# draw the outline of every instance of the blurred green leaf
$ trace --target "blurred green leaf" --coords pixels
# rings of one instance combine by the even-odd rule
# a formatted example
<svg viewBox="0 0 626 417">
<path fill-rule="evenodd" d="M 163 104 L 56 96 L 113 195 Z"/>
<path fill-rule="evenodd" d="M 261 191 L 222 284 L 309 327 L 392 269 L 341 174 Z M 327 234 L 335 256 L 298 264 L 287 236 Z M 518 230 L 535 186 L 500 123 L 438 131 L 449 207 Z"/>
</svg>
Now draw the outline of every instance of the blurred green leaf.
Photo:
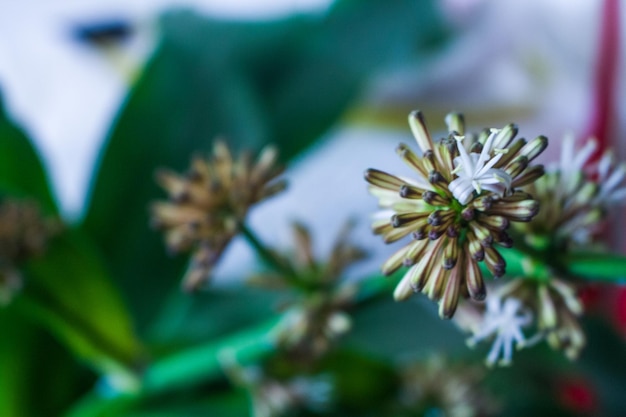
<svg viewBox="0 0 626 417">
<path fill-rule="evenodd" d="M 238 285 L 228 288 L 212 288 L 206 291 L 190 294 L 175 292 L 164 305 L 158 317 L 150 328 L 146 339 L 156 353 L 197 343 L 204 343 L 252 325 L 262 320 L 272 317 L 276 314 L 276 308 L 280 301 L 284 300 L 285 294 L 252 289 Z"/>
<path fill-rule="evenodd" d="M 250 408 L 249 400 L 244 392 L 240 391 L 233 391 L 210 396 L 208 395 L 194 401 L 170 401 L 163 404 L 145 405 L 122 415 L 124 417 L 204 417 L 208 416 L 231 417 L 239 417 L 248 416 Z"/>
<path fill-rule="evenodd" d="M 217 393 L 204 392 L 199 395 L 183 395 L 182 398 L 170 397 L 142 401 L 123 397 L 108 399 L 92 395 L 69 412 L 65 417 L 196 417 L 214 416 L 225 417 L 239 417 L 248 415 L 249 401 L 246 395 L 240 391 L 231 391 L 225 393 L 221 392 Z"/>
<path fill-rule="evenodd" d="M 37 335 L 32 326 L 21 317 L 12 312 L 5 310 L 0 310 L 0 325 L 4 336 L 0 340 L 0 378 L 0 416 L 25 416 L 31 414 L 27 410 L 31 408 L 28 402 L 29 379 L 33 369 L 32 361 L 36 348 Z"/>
<path fill-rule="evenodd" d="M 46 333 L 12 308 L 0 309 L 0 326 L 2 333 L 0 340 L 0 416 L 28 416 L 57 415 L 79 396 L 83 394 L 84 387 L 92 381 L 92 376 L 83 368 L 78 366 L 72 357 Z"/>
<path fill-rule="evenodd" d="M 429 300 L 423 294 L 416 294 L 405 302 L 395 302 L 390 292 L 388 296 L 377 298 L 357 308 L 352 311 L 353 319 L 352 329 L 341 342 L 341 346 L 346 346 L 370 354 L 395 360 L 413 356 L 426 356 L 434 352 L 440 352 L 454 354 L 470 353 L 464 343 L 464 336 L 451 321 L 441 320 L 438 315 L 436 303 Z"/>
<path fill-rule="evenodd" d="M 623 334 L 619 334 L 614 327 L 610 326 L 606 319 L 602 320 L 597 317 L 590 317 L 582 322 L 588 338 L 587 345 L 576 367 L 584 372 L 584 379 L 593 395 L 597 400 L 598 411 L 595 415 L 612 416 L 620 416 L 624 414 L 625 407 L 624 390 L 626 386 L 626 339 Z"/>
<path fill-rule="evenodd" d="M 278 144 L 284 159 L 290 159 L 322 135 L 342 114 L 376 72 L 382 68 L 412 63 L 443 36 L 442 24 L 431 1 L 417 2 L 406 0 L 390 3 L 380 0 L 370 0 L 366 2 L 341 1 L 325 16 L 303 16 L 267 23 L 238 23 L 214 21 L 189 13 L 170 13 L 161 20 L 161 42 L 144 73 L 132 90 L 111 131 L 92 190 L 84 227 L 103 250 L 116 279 L 143 330 L 161 306 L 168 292 L 176 288 L 183 271 L 184 256 L 172 260 L 165 256 L 159 234 L 149 230 L 147 207 L 149 202 L 164 195 L 154 184 L 153 172 L 159 165 L 184 170 L 193 151 L 207 151 L 215 135 L 225 135 L 235 148 L 248 147 L 257 148 L 268 141 Z"/>
<path fill-rule="evenodd" d="M 4 108 L 0 98 L 0 189 L 13 194 L 36 199 L 45 211 L 51 213 L 57 213 L 57 208 L 50 187 L 47 176 L 37 153 L 23 131 L 10 120 Z"/>
<path fill-rule="evenodd" d="M 52 241 L 46 254 L 42 257 L 31 261 L 27 267 L 27 274 L 28 281 L 23 292 L 15 301 L 17 307 L 32 315 L 44 324 L 81 357 L 101 372 L 119 374 L 120 377 L 127 377 L 141 365 L 141 348 L 134 335 L 130 318 L 109 278 L 97 253 L 87 240 L 76 232 L 71 230 Z"/>
<path fill-rule="evenodd" d="M 343 351 L 335 351 L 323 360 L 323 372 L 330 372 L 335 390 L 333 396 L 342 408 L 346 410 L 358 410 L 362 413 L 367 412 L 367 415 L 377 415 L 384 406 L 384 402 L 392 395 L 397 387 L 398 382 L 393 363 L 360 353 L 356 351 Z"/>
</svg>

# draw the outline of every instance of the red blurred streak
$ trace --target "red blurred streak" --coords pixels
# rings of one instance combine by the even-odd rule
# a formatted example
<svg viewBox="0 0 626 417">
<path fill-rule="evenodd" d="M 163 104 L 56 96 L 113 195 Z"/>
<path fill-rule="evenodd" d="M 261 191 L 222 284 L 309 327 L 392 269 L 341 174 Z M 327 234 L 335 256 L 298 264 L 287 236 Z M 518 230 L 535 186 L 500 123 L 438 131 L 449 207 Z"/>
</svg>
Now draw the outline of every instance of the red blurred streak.
<svg viewBox="0 0 626 417">
<path fill-rule="evenodd" d="M 595 394 L 587 382 L 581 379 L 574 379 L 576 380 L 564 381 L 559 386 L 558 394 L 560 401 L 564 406 L 579 413 L 593 413 L 597 408 L 597 399 Z"/>
<path fill-rule="evenodd" d="M 618 327 L 622 333 L 622 334 L 626 336 L 626 287 L 622 286 L 620 287 L 616 288 L 617 292 L 614 315 Z"/>
<path fill-rule="evenodd" d="M 599 54 L 596 62 L 595 79 L 591 110 L 592 116 L 584 138 L 595 137 L 598 141 L 599 146 L 590 161 L 592 163 L 598 160 L 603 151 L 609 146 L 609 136 L 614 114 L 614 98 L 618 65 L 618 58 L 620 45 L 619 34 L 619 0 L 604 0 L 601 19 L 601 30 L 599 42 Z"/>
</svg>

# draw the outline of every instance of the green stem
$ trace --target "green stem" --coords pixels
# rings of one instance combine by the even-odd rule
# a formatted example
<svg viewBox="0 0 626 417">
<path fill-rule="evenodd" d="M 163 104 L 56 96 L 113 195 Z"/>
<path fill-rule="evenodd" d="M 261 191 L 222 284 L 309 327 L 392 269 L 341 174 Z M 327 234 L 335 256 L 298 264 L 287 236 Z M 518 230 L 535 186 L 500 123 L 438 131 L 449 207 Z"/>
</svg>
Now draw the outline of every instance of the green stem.
<svg viewBox="0 0 626 417">
<path fill-rule="evenodd" d="M 259 361 L 263 357 L 274 351 L 275 346 L 270 332 L 278 323 L 281 317 L 277 317 L 209 343 L 200 346 L 196 346 L 184 351 L 165 358 L 155 363 L 145 372 L 142 394 L 147 395 L 152 395 L 171 390 L 184 388 L 225 376 L 221 356 L 225 352 L 231 352 L 240 364 L 245 365 Z"/>
<path fill-rule="evenodd" d="M 621 255 L 598 253 L 573 253 L 563 258 L 562 262 L 568 272 L 581 278 L 587 281 L 598 281 L 622 283 L 626 281 L 626 257 Z"/>
<path fill-rule="evenodd" d="M 274 253 L 270 250 L 260 240 L 244 223 L 239 225 L 239 229 L 246 240 L 255 251 L 257 254 L 267 266 L 282 274 L 285 279 L 293 283 L 297 283 L 294 272 L 291 267 L 282 260 Z"/>
</svg>

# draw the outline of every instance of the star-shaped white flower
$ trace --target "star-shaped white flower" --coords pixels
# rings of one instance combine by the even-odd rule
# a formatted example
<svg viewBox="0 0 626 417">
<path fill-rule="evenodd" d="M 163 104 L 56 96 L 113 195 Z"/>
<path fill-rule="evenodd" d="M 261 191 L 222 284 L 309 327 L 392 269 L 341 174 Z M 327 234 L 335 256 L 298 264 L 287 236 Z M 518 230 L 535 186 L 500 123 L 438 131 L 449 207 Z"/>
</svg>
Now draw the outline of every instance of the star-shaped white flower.
<svg viewBox="0 0 626 417">
<path fill-rule="evenodd" d="M 513 346 L 515 344 L 517 349 L 536 343 L 538 340 L 539 334 L 527 341 L 521 329 L 530 325 L 533 319 L 531 312 L 525 309 L 520 300 L 514 297 L 510 297 L 503 301 L 500 297 L 494 295 L 487 298 L 486 307 L 482 321 L 476 330 L 475 334 L 467 341 L 470 346 L 474 345 L 478 342 L 484 340 L 495 334 L 495 339 L 490 350 L 486 362 L 490 367 L 497 363 L 503 366 L 508 365 L 512 362 Z"/>
<path fill-rule="evenodd" d="M 597 168 L 598 178 L 597 178 L 600 188 L 598 195 L 594 198 L 594 203 L 604 206 L 608 206 L 615 203 L 623 203 L 626 199 L 626 186 L 623 184 L 626 177 L 626 163 L 617 164 L 614 155 L 611 151 L 607 151 L 603 155 L 598 164 Z"/>
<path fill-rule="evenodd" d="M 449 185 L 449 189 L 457 200 L 462 204 L 467 204 L 472 200 L 473 192 L 476 191 L 479 193 L 484 189 L 503 195 L 510 187 L 512 180 L 510 175 L 503 170 L 498 168 L 493 168 L 496 163 L 501 159 L 503 153 L 499 153 L 493 157 L 489 157 L 493 146 L 494 139 L 498 133 L 498 129 L 493 129 L 484 146 L 479 156 L 477 153 L 468 153 L 462 142 L 463 137 L 456 141 L 460 156 L 454 159 L 455 170 L 452 172 L 458 176 Z"/>
</svg>

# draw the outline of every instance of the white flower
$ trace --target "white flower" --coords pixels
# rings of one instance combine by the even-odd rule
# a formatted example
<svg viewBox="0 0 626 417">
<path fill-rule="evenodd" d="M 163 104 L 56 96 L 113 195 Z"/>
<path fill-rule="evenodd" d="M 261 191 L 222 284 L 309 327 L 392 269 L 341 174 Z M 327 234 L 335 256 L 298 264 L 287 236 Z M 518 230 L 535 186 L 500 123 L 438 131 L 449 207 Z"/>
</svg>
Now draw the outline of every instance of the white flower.
<svg viewBox="0 0 626 417">
<path fill-rule="evenodd" d="M 598 181 L 600 187 L 598 195 L 594 198 L 594 203 L 603 206 L 607 206 L 616 203 L 620 203 L 626 200 L 626 186 L 622 183 L 626 175 L 626 164 L 621 163 L 617 166 L 614 155 L 611 151 L 607 151 L 603 155 L 599 162 L 597 167 Z"/>
<path fill-rule="evenodd" d="M 517 349 L 536 343 L 534 337 L 527 341 L 521 329 L 530 325 L 533 319 L 531 312 L 523 307 L 521 301 L 516 298 L 510 297 L 503 301 L 500 297 L 495 295 L 488 297 L 486 304 L 486 309 L 483 316 L 482 321 L 476 330 L 474 335 L 468 340 L 468 344 L 472 346 L 481 341 L 495 334 L 495 339 L 487 357 L 486 362 L 490 367 L 497 363 L 502 366 L 511 364 L 514 343 Z"/>
<path fill-rule="evenodd" d="M 494 140 L 499 130 L 493 129 L 485 144 L 480 154 L 468 152 L 462 142 L 463 137 L 457 140 L 457 147 L 461 156 L 454 158 L 455 170 L 452 172 L 458 176 L 449 185 L 449 189 L 457 200 L 462 204 L 468 204 L 472 199 L 474 189 L 479 193 L 484 189 L 503 195 L 510 187 L 512 180 L 509 174 L 501 169 L 492 167 L 502 158 L 502 153 L 499 153 L 493 157 L 490 157 Z"/>
</svg>

